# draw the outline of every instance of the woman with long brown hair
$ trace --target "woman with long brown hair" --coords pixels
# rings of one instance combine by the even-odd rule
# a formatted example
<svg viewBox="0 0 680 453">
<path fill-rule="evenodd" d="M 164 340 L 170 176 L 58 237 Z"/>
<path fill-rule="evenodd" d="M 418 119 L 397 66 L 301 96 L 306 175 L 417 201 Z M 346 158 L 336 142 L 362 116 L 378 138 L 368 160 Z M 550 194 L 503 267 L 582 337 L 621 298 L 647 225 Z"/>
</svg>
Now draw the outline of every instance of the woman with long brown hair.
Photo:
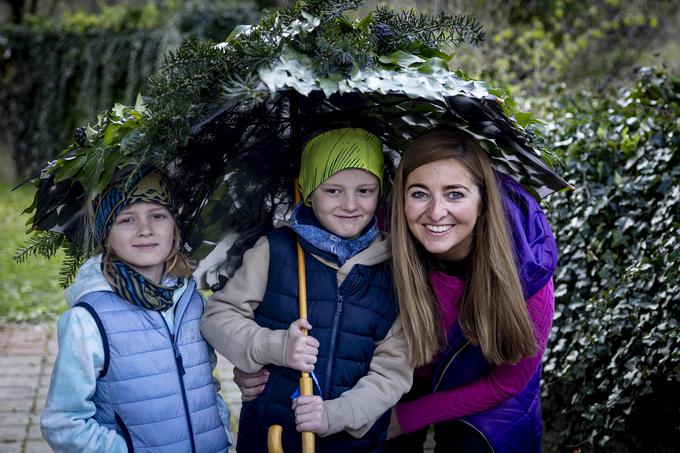
<svg viewBox="0 0 680 453">
<path fill-rule="evenodd" d="M 394 275 L 404 327 L 412 356 L 417 366 L 413 388 L 394 409 L 390 435 L 404 433 L 388 444 L 388 451 L 420 451 L 429 426 L 435 424 L 435 452 L 464 451 L 527 452 L 540 451 L 541 432 L 540 395 L 541 358 L 551 326 L 554 301 L 552 277 L 557 261 L 556 245 L 542 210 L 528 192 L 507 176 L 495 171 L 479 141 L 461 130 L 433 130 L 418 138 L 404 154 L 396 173 L 392 190 L 391 237 Z"/>
</svg>

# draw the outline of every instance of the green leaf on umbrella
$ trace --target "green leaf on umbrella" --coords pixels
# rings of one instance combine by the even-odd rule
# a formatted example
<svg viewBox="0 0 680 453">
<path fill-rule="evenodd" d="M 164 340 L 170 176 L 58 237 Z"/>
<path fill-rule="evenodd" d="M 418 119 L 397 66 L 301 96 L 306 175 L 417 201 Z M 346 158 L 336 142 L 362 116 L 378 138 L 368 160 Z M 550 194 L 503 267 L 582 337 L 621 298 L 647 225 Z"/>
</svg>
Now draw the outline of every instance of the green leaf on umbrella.
<svg viewBox="0 0 680 453">
<path fill-rule="evenodd" d="M 382 63 L 389 64 L 393 64 L 403 68 L 407 68 L 414 64 L 419 63 L 425 62 L 425 60 L 418 56 L 400 50 L 390 54 L 386 56 L 381 56 L 378 60 Z"/>
<path fill-rule="evenodd" d="M 70 178 L 77 174 L 86 163 L 88 159 L 86 154 L 80 154 L 71 159 L 63 159 L 63 163 L 56 174 L 55 178 L 55 182 L 60 182 Z"/>
</svg>

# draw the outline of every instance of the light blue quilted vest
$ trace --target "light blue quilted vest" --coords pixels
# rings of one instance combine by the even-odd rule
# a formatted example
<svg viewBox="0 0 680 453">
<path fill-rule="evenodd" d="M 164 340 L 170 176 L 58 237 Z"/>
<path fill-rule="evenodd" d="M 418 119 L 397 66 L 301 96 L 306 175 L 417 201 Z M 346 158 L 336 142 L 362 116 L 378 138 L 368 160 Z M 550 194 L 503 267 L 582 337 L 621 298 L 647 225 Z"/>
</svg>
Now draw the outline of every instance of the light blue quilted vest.
<svg viewBox="0 0 680 453">
<path fill-rule="evenodd" d="M 143 452 L 226 452 L 228 444 L 225 430 L 218 413 L 207 344 L 200 334 L 199 323 L 203 310 L 203 300 L 195 288 L 195 282 L 191 280 L 188 287 L 176 305 L 175 320 L 176 338 L 170 331 L 161 313 L 135 306 L 111 292 L 96 292 L 85 295 L 76 305 L 87 309 L 97 322 L 104 344 L 106 358 L 104 368 L 97 381 L 96 391 L 92 399 L 96 406 L 95 420 L 102 425 L 115 430 L 125 438 L 130 451 Z"/>
</svg>

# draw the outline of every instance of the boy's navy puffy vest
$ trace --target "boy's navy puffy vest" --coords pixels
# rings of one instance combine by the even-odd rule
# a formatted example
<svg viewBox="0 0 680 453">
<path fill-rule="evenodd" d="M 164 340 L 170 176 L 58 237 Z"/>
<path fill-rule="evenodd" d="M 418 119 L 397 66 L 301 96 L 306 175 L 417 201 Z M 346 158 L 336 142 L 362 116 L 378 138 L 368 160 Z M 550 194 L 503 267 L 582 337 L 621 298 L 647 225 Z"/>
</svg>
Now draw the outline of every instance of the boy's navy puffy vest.
<svg viewBox="0 0 680 453">
<path fill-rule="evenodd" d="M 144 452 L 227 452 L 227 436 L 216 406 L 216 393 L 212 381 L 212 372 L 207 344 L 200 334 L 199 323 L 203 310 L 203 301 L 199 293 L 195 291 L 195 283 L 191 279 L 188 287 L 176 305 L 175 321 L 177 336 L 173 337 L 161 313 L 136 306 L 111 292 L 94 292 L 83 296 L 76 305 L 88 309 L 98 324 L 104 346 L 106 359 L 104 367 L 97 381 L 96 391 L 92 399 L 96 406 L 95 420 L 101 425 L 116 431 L 126 439 L 129 451 Z"/>
<path fill-rule="evenodd" d="M 460 418 L 456 421 L 442 423 L 465 423 L 471 426 L 483 436 L 494 453 L 529 453 L 541 451 L 542 423 L 540 401 L 540 387 L 541 369 L 540 364 L 525 389 L 503 403 L 489 410 Z M 492 366 L 483 355 L 480 348 L 470 344 L 463 334 L 460 326 L 457 322 L 454 328 L 449 332 L 447 349 L 438 357 L 433 378 L 433 391 L 443 391 L 460 387 L 479 379 L 489 372 Z M 447 429 L 444 425 L 439 429 Z"/>
<path fill-rule="evenodd" d="M 376 342 L 383 340 L 396 318 L 397 308 L 388 261 L 372 266 L 354 265 L 339 288 L 337 284 L 337 271 L 309 255 L 309 250 L 305 250 L 305 257 L 308 303 L 308 319 L 313 328 L 309 333 L 319 340 L 320 346 L 315 371 L 324 399 L 333 399 L 352 387 L 368 373 Z M 283 451 L 292 452 L 301 450 L 300 434 L 295 429 L 291 396 L 298 387 L 300 371 L 269 365 L 270 375 L 264 392 L 253 401 L 243 403 L 239 424 L 237 452 L 266 452 L 267 430 L 271 424 L 283 425 Z M 255 319 L 260 326 L 272 329 L 287 329 L 291 322 L 299 318 L 298 288 L 298 276 L 295 234 L 289 228 L 280 228 L 268 234 L 270 257 L 266 292 L 255 313 Z M 344 431 L 327 437 L 316 436 L 317 453 L 340 452 L 344 453 L 380 451 L 384 443 L 389 417 L 389 411 L 378 420 L 367 434 L 360 439 L 354 438 Z"/>
</svg>

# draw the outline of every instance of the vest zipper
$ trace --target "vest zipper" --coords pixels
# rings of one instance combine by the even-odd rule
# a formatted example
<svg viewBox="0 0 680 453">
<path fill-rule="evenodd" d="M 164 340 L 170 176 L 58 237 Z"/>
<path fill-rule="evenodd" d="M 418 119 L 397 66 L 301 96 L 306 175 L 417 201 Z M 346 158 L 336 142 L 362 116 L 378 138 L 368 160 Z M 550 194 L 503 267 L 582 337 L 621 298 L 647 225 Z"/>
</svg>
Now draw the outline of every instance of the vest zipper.
<svg viewBox="0 0 680 453">
<path fill-rule="evenodd" d="M 186 372 L 183 366 L 183 360 L 177 344 L 175 335 L 170 330 L 166 320 L 159 311 L 159 315 L 163 321 L 171 340 L 176 362 L 176 368 L 178 372 L 178 377 L 182 393 L 182 397 L 187 420 L 190 439 L 193 453 L 196 453 L 196 449 L 190 413 L 187 399 L 183 376 Z M 181 321 L 181 316 L 179 319 L 175 319 L 175 326 L 179 326 Z"/>
<path fill-rule="evenodd" d="M 469 341 L 466 341 L 452 356 L 442 371 L 436 384 L 434 387 L 434 391 L 437 391 L 438 388 L 441 383 L 441 382 L 449 367 L 458 355 L 469 345 Z"/>
<path fill-rule="evenodd" d="M 328 361 L 327 365 L 324 392 L 326 395 L 330 395 L 331 380 L 337 336 L 337 332 L 339 327 L 339 323 L 343 308 L 343 297 L 338 294 L 338 301 L 336 307 L 336 311 L 333 323 Z"/>
<path fill-rule="evenodd" d="M 180 352 L 178 347 L 174 341 L 174 336 L 173 339 L 173 348 L 176 362 L 180 375 L 182 376 L 186 374 L 186 372 L 183 366 L 183 359 Z"/>
<path fill-rule="evenodd" d="M 440 384 L 449 367 L 455 359 L 470 343 L 467 341 L 457 350 L 449 360 L 439 377 L 439 378 L 434 388 L 435 393 L 437 391 Z M 469 422 L 461 418 L 460 417 L 459 421 L 464 423 L 475 430 L 485 441 L 491 452 L 494 453 L 495 451 L 493 447 L 488 439 L 485 434 L 481 432 L 478 428 Z"/>
</svg>

